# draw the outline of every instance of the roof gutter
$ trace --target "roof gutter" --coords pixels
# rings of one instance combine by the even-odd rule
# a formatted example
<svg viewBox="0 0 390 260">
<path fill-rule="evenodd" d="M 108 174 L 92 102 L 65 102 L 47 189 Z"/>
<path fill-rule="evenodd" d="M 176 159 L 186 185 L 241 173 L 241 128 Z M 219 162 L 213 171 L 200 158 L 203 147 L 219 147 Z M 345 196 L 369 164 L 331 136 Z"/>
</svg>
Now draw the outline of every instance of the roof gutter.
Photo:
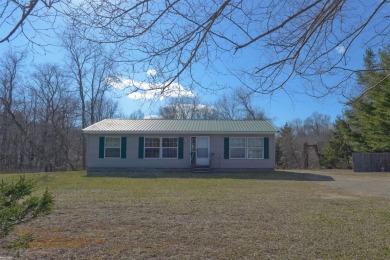
<svg viewBox="0 0 390 260">
<path fill-rule="evenodd" d="M 268 134 L 270 135 L 275 134 L 278 132 L 277 130 L 273 131 L 255 131 L 257 132 L 249 131 L 242 131 L 238 132 L 234 131 L 224 131 L 226 132 L 212 131 L 208 132 L 204 131 L 149 131 L 145 132 L 137 131 L 84 131 L 83 129 L 83 133 L 87 134 L 100 135 L 112 135 L 116 134 L 129 135 L 148 135 L 175 134 L 201 135 L 213 135 L 217 134 L 221 135 L 228 134 Z"/>
</svg>

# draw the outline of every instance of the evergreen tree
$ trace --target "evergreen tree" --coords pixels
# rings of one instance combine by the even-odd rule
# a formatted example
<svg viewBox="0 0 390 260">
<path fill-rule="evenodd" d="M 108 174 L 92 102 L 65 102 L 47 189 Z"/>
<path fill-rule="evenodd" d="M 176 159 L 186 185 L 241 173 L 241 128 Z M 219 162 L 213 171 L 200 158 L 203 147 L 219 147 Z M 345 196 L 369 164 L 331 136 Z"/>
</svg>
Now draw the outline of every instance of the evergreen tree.
<svg viewBox="0 0 390 260">
<path fill-rule="evenodd" d="M 359 73 L 358 81 L 364 88 L 363 93 L 350 104 L 350 109 L 345 112 L 349 124 L 351 129 L 350 139 L 350 143 L 354 151 L 361 152 L 389 152 L 390 150 L 390 63 L 390 45 L 384 50 L 379 50 L 379 60 L 372 50 L 367 50 L 366 55 L 364 59 L 366 71 Z"/>
<path fill-rule="evenodd" d="M 53 196 L 46 190 L 42 196 L 32 196 L 33 190 L 35 184 L 31 180 L 27 180 L 22 175 L 17 183 L 6 183 L 1 180 L 0 187 L 0 238 L 6 237 L 18 224 L 29 221 L 43 215 L 49 214 L 51 212 L 53 205 Z"/>
<path fill-rule="evenodd" d="M 362 87 L 358 96 L 348 104 L 349 108 L 344 111 L 344 118 L 337 118 L 335 122 L 331 140 L 327 144 L 324 153 L 324 161 L 326 166 L 331 167 L 351 167 L 350 159 L 352 152 L 390 152 L 390 44 L 385 50 L 379 50 L 378 56 L 370 49 L 366 51 L 364 59 L 365 71 L 358 73 L 358 86 Z"/>
<path fill-rule="evenodd" d="M 323 158 L 325 166 L 333 168 L 351 168 L 351 162 L 352 148 L 350 144 L 351 139 L 350 137 L 352 132 L 346 120 L 339 117 L 335 120 L 334 129 L 332 132 L 332 136 L 330 140 L 326 145 L 324 151 Z"/>
<path fill-rule="evenodd" d="M 285 169 L 294 168 L 298 168 L 300 167 L 298 158 L 296 148 L 297 147 L 295 138 L 293 133 L 293 129 L 287 124 L 280 130 L 280 136 L 277 140 L 277 151 L 278 149 L 277 158 L 277 166 Z"/>
</svg>

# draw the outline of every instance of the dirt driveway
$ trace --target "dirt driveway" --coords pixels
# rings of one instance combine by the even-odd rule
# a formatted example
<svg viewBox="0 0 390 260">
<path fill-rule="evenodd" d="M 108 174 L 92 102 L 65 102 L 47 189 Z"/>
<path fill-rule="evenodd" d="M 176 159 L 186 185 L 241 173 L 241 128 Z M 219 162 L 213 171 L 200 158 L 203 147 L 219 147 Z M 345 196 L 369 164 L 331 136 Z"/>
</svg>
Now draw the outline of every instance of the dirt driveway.
<svg viewBox="0 0 390 260">
<path fill-rule="evenodd" d="M 324 171 L 317 171 L 313 172 L 307 171 L 300 171 L 303 173 L 313 173 L 317 175 L 332 177 L 334 181 L 317 181 L 321 185 L 325 185 L 332 188 L 345 191 L 351 193 L 364 196 L 374 196 L 388 198 L 390 199 L 390 172 L 384 173 L 379 173 L 375 172 L 371 173 L 359 173 L 348 171 L 322 170 Z"/>
</svg>

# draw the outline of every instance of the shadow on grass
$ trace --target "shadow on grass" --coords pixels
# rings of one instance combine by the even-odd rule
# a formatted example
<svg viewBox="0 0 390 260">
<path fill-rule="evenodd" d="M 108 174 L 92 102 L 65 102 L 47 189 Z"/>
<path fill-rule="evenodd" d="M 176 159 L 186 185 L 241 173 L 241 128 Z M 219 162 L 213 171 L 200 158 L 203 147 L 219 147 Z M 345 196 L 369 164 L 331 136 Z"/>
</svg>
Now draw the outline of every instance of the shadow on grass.
<svg viewBox="0 0 390 260">
<path fill-rule="evenodd" d="M 246 179 L 269 180 L 279 180 L 302 181 L 335 181 L 331 176 L 323 175 L 312 173 L 303 173 L 291 171 L 260 171 L 238 172 L 221 172 L 203 173 L 181 172 L 164 172 L 160 171 L 144 172 L 139 171 L 135 172 L 127 171 L 114 171 L 110 172 L 99 171 L 95 172 L 88 172 L 86 177 L 109 177 L 132 178 L 173 178 L 216 179 Z"/>
</svg>

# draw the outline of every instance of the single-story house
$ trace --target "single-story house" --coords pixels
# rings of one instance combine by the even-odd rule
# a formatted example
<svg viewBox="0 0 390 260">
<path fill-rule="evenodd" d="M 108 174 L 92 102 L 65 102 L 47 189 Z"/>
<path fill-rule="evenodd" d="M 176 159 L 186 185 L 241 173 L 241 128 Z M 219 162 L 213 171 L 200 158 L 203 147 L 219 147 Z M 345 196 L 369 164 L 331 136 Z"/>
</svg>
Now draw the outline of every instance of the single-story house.
<svg viewBox="0 0 390 260">
<path fill-rule="evenodd" d="M 87 167 L 89 171 L 98 170 L 121 169 L 125 170 L 138 169 L 169 169 L 184 170 L 192 168 L 204 168 L 210 170 L 223 170 L 246 169 L 257 170 L 261 169 L 268 170 L 275 168 L 275 139 L 276 129 L 269 121 L 251 120 L 174 120 L 152 119 L 131 120 L 125 119 L 105 119 L 82 130 L 87 138 Z"/>
</svg>

